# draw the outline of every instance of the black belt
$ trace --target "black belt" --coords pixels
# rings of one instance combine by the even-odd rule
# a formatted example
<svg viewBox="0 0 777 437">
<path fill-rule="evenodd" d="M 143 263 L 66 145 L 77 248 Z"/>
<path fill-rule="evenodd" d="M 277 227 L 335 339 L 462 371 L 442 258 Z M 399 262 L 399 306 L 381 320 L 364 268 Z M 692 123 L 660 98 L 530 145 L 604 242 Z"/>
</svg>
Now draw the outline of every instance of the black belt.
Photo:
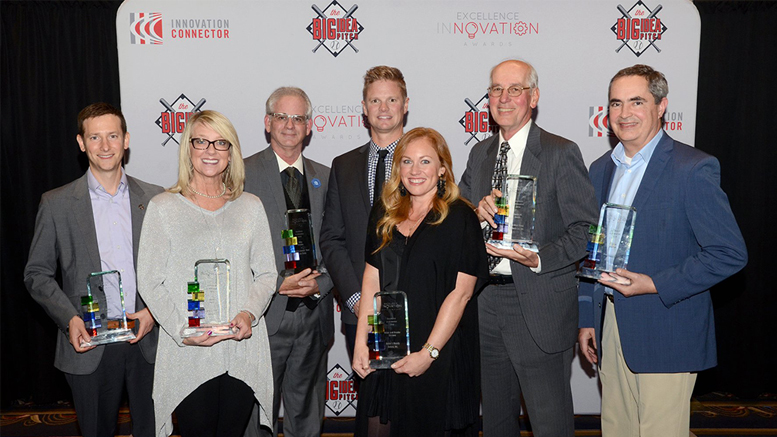
<svg viewBox="0 0 777 437">
<path fill-rule="evenodd" d="M 513 284 L 514 282 L 513 277 L 509 275 L 491 275 L 489 278 L 489 284 L 494 285 L 502 285 Z"/>
</svg>

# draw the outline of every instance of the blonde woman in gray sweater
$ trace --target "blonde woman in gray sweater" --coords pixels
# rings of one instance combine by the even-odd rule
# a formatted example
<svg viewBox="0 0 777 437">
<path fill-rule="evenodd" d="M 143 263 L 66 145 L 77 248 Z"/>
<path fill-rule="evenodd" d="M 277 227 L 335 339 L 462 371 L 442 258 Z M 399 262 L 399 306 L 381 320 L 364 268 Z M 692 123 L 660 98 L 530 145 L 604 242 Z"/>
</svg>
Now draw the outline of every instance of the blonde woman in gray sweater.
<svg viewBox="0 0 777 437">
<path fill-rule="evenodd" d="M 262 318 L 275 290 L 276 278 L 272 238 L 262 203 L 257 197 L 243 192 L 244 170 L 238 137 L 231 122 L 217 111 L 205 111 L 194 114 L 188 121 L 180 141 L 178 183 L 166 192 L 154 197 L 148 206 L 140 240 L 138 263 L 138 290 L 161 328 L 156 360 L 153 395 L 158 436 L 166 437 L 173 433 L 171 414 L 175 411 L 181 436 L 242 436 L 255 402 L 259 405 L 259 421 L 266 426 L 271 422 L 273 380 L 267 331 Z M 230 264 L 230 335 L 216 335 L 212 330 L 195 337 L 182 338 L 180 334 L 190 315 L 186 283 L 194 280 L 194 265 L 200 259 L 228 259 Z"/>
</svg>

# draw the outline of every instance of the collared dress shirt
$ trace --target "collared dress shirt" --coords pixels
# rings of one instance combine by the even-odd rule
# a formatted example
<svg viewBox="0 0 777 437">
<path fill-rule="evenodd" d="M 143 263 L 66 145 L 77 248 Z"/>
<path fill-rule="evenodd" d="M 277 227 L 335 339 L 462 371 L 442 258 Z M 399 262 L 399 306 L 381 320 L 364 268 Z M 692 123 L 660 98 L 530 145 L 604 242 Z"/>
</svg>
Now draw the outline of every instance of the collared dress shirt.
<svg viewBox="0 0 777 437">
<path fill-rule="evenodd" d="M 120 182 L 116 193 L 112 195 L 99 183 L 90 169 L 87 169 L 87 181 L 96 232 L 102 271 L 116 270 L 120 272 L 126 313 L 135 313 L 136 281 L 133 251 L 133 241 L 130 196 L 126 175 L 122 169 Z M 118 292 L 118 284 L 109 276 L 104 278 L 107 312 L 108 318 L 115 319 L 122 317 L 121 301 Z M 83 284 L 86 288 L 86 277 Z"/>
</svg>

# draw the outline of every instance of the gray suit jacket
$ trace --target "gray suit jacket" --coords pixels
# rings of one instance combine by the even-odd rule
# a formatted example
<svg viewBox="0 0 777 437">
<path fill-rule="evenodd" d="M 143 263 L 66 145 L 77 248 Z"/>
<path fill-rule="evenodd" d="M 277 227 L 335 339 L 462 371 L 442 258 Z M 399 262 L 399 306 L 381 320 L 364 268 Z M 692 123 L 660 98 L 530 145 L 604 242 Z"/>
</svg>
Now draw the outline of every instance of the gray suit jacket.
<svg viewBox="0 0 777 437">
<path fill-rule="evenodd" d="M 322 225 L 320 246 L 327 266 L 341 299 L 341 318 L 344 323 L 357 324 L 357 317 L 345 305 L 346 301 L 356 293 L 360 292 L 365 264 L 365 247 L 368 221 L 371 208 L 369 194 L 367 165 L 369 152 L 369 143 L 337 157 L 333 160 L 329 182 L 324 220 Z"/>
<path fill-rule="evenodd" d="M 83 353 L 77 353 L 69 342 L 68 325 L 73 316 L 82 316 L 80 298 L 87 293 L 86 282 L 88 274 L 102 270 L 90 196 L 88 190 L 86 174 L 77 180 L 43 194 L 36 219 L 35 230 L 24 275 L 25 284 L 32 297 L 42 306 L 59 328 L 55 358 L 55 367 L 67 373 L 83 375 L 93 373 L 101 361 L 104 345 Z M 130 193 L 134 260 L 136 266 L 140 234 L 146 206 L 153 196 L 164 190 L 160 187 L 127 176 Z M 154 363 L 159 328 L 155 327 L 138 343 L 147 362 Z M 146 307 L 138 292 L 136 302 L 136 312 Z M 55 278 L 58 264 L 61 268 L 62 285 L 58 284 Z M 98 289 L 92 291 L 101 302 L 106 302 Z"/>
<path fill-rule="evenodd" d="M 538 243 L 541 262 L 541 273 L 537 274 L 519 263 L 511 262 L 511 269 L 523 316 L 534 340 L 545 353 L 556 353 L 572 347 L 576 343 L 578 322 L 576 263 L 586 255 L 587 238 L 589 225 L 597 222 L 598 215 L 594 193 L 582 156 L 576 144 L 564 138 L 551 134 L 532 124 L 522 160 L 521 174 L 537 177 L 537 198 L 534 239 Z M 499 136 L 495 135 L 474 145 L 470 153 L 466 169 L 460 183 L 462 195 L 476 205 L 482 197 L 490 193 L 492 177 L 499 147 Z M 502 308 L 508 315 L 519 309 L 507 306 Z"/>
<path fill-rule="evenodd" d="M 281 231 L 286 228 L 285 221 L 286 204 L 276 156 L 270 146 L 266 149 L 245 159 L 245 191 L 258 196 L 264 205 L 271 231 L 278 273 L 284 270 L 284 258 L 281 248 L 282 244 Z M 324 211 L 324 206 L 329 176 L 329 168 L 303 156 L 303 163 L 311 207 L 315 240 L 318 245 Z M 328 344 L 334 336 L 332 282 L 328 274 L 323 274 L 317 278 L 321 296 L 313 314 L 319 318 L 324 345 Z M 265 316 L 268 334 L 272 336 L 278 331 L 281 321 L 286 314 L 287 296 L 276 293 Z M 320 266 L 324 263 L 319 249 L 317 255 Z M 283 278 L 279 276 L 276 289 L 280 288 Z"/>
</svg>

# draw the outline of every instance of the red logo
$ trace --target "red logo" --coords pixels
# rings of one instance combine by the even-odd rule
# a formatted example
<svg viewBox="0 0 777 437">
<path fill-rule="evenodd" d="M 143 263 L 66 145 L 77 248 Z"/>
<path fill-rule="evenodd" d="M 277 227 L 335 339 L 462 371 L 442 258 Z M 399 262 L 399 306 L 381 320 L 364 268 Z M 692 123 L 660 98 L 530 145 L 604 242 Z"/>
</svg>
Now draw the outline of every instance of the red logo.
<svg viewBox="0 0 777 437">
<path fill-rule="evenodd" d="M 146 13 L 141 12 L 139 13 L 130 13 L 130 32 L 131 44 L 163 44 L 163 31 L 162 14 L 158 12 Z"/>
<path fill-rule="evenodd" d="M 349 406 L 356 408 L 355 402 L 357 401 L 358 397 L 353 378 L 353 374 L 349 373 L 337 363 L 327 374 L 326 396 L 325 399 L 327 408 L 338 416 Z"/>
<path fill-rule="evenodd" d="M 662 5 L 658 5 L 652 10 L 647 7 L 641 0 L 639 0 L 631 9 L 627 10 L 620 4 L 616 7 L 622 15 L 611 28 L 620 44 L 615 51 L 619 52 L 623 47 L 627 47 L 638 57 L 650 47 L 653 47 L 658 53 L 662 52 L 655 42 L 661 40 L 663 33 L 668 29 L 657 15 L 662 10 Z"/>
<path fill-rule="evenodd" d="M 589 109 L 589 124 L 588 133 L 589 137 L 597 137 L 612 136 L 613 134 L 609 127 L 609 123 L 608 108 L 603 106 L 591 106 Z"/>
<path fill-rule="evenodd" d="M 186 95 L 182 94 L 170 105 L 163 97 L 158 101 L 166 108 L 155 122 L 167 137 L 160 145 L 165 146 L 171 139 L 177 144 L 179 144 L 180 136 L 190 116 L 195 112 L 199 112 L 206 101 L 203 97 L 196 105 Z"/>
<path fill-rule="evenodd" d="M 358 5 L 354 4 L 351 8 L 347 10 L 335 0 L 334 0 L 323 10 L 313 3 L 312 8 L 318 15 L 312 19 L 310 24 L 307 29 L 318 44 L 312 50 L 314 53 L 324 46 L 334 57 L 339 56 L 346 47 L 350 47 L 355 53 L 359 52 L 358 48 L 352 43 L 359 38 L 359 34 L 363 31 L 363 27 L 354 15 L 354 12 L 358 9 Z"/>
<path fill-rule="evenodd" d="M 474 104 L 469 98 L 465 98 L 464 101 L 468 107 L 463 117 L 459 120 L 459 124 L 463 126 L 466 133 L 469 134 L 469 138 L 464 142 L 466 146 L 474 139 L 480 141 L 492 135 L 493 127 L 490 122 L 489 101 L 487 92 Z"/>
</svg>

